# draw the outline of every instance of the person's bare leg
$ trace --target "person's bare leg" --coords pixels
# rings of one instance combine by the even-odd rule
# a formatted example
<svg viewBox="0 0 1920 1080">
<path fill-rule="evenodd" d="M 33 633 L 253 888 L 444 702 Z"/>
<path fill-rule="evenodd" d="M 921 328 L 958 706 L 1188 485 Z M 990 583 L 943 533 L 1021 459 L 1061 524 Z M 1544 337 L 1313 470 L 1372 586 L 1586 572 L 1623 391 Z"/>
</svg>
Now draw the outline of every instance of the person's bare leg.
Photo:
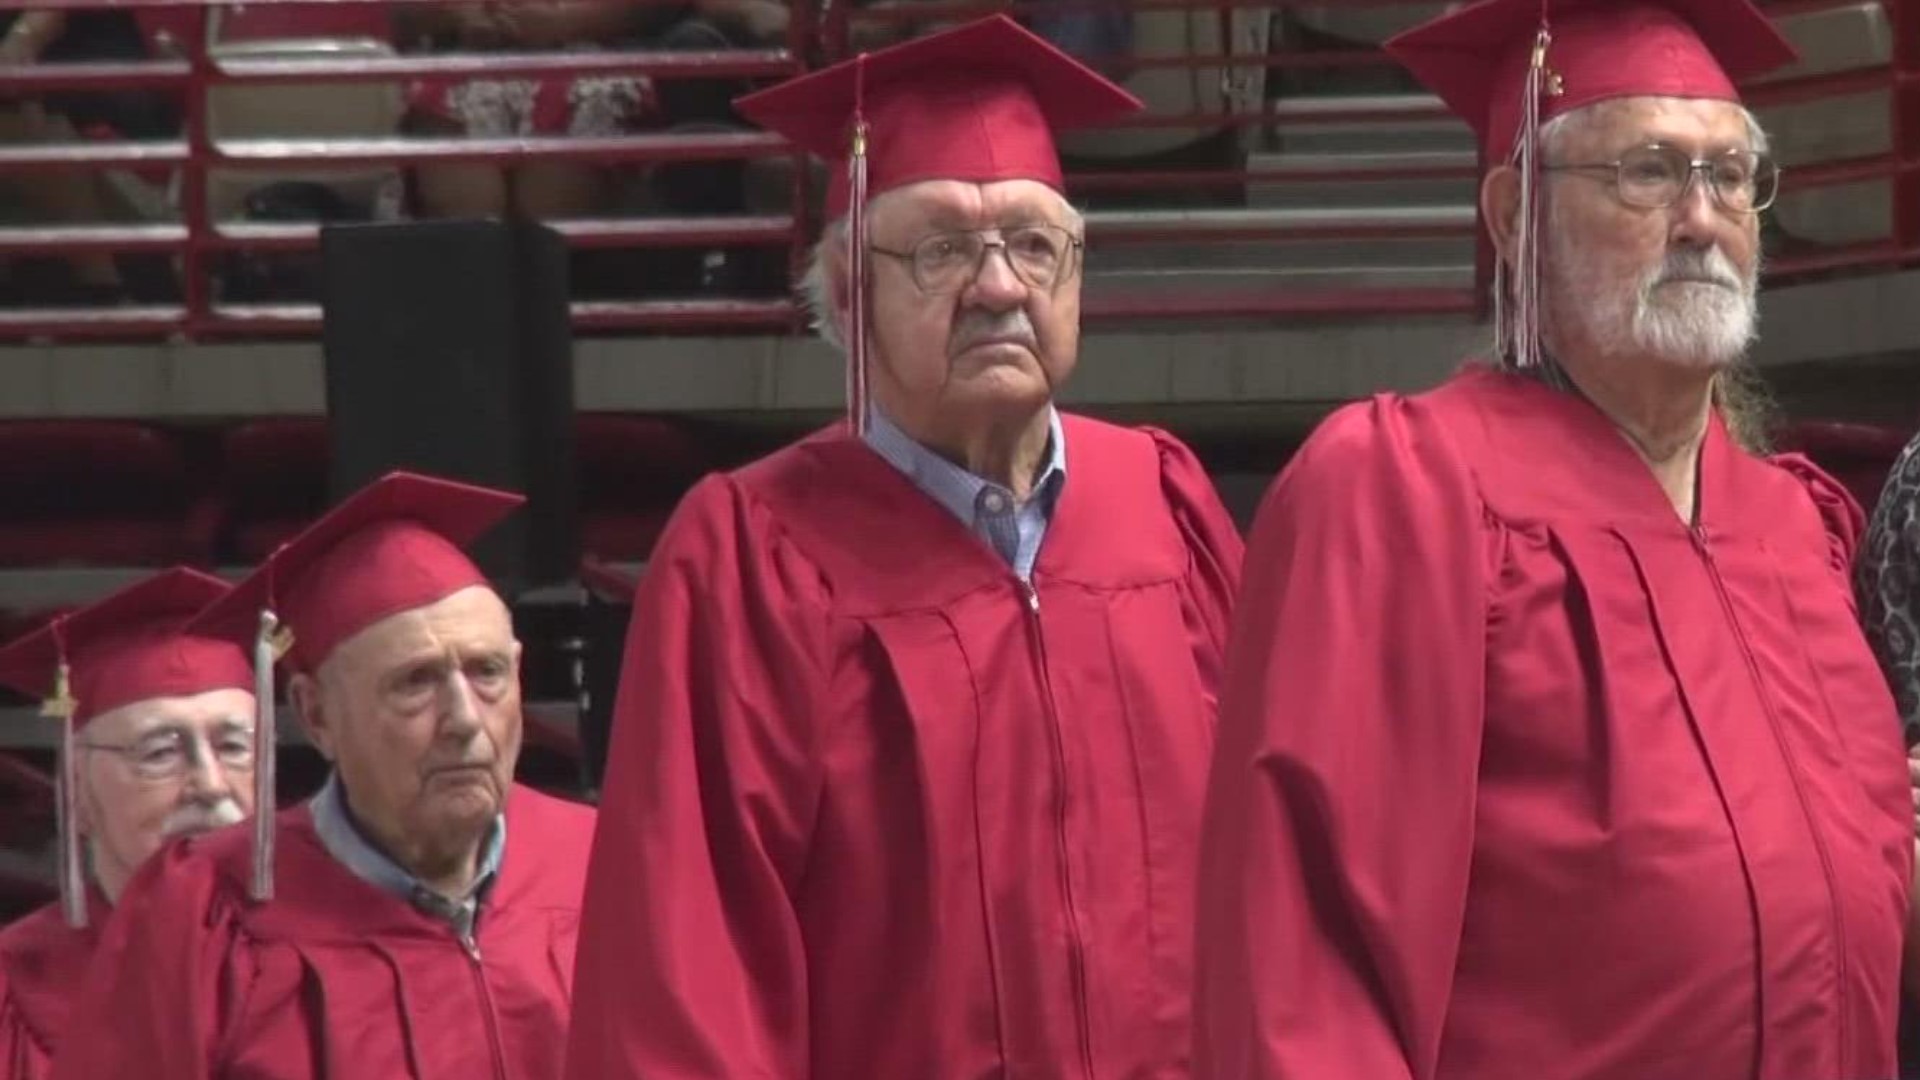
<svg viewBox="0 0 1920 1080">
<path fill-rule="evenodd" d="M 493 165 L 477 162 L 419 165 L 414 171 L 414 187 L 421 216 L 440 219 L 498 219 L 506 216 L 510 204 L 506 170 Z M 409 124 L 413 133 L 438 138 L 463 136 L 466 130 L 454 122 L 438 117 L 419 117 Z"/>
<path fill-rule="evenodd" d="M 602 211 L 606 204 L 605 175 L 595 166 L 565 162 L 546 162 L 519 166 L 512 173 L 512 203 L 520 216 L 536 220 L 552 220 L 591 216 Z"/>
</svg>

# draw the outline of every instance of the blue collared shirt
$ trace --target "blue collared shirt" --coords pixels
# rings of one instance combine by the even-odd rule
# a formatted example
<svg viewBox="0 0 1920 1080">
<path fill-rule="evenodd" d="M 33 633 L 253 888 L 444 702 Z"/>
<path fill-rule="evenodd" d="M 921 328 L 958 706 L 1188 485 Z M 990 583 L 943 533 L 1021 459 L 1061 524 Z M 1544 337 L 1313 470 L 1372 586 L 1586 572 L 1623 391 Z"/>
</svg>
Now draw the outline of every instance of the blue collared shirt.
<svg viewBox="0 0 1920 1080">
<path fill-rule="evenodd" d="M 474 934 L 480 903 L 498 876 L 503 859 L 506 824 L 504 814 L 497 816 L 484 846 L 475 885 L 464 899 L 447 898 L 429 888 L 368 841 L 353 820 L 336 773 L 332 773 L 309 805 L 316 833 L 330 855 L 359 878 L 410 903 L 423 912 L 447 921 L 463 940 L 470 940 Z"/>
<path fill-rule="evenodd" d="M 1029 580 L 1053 510 L 1066 479 L 1066 451 L 1063 427 L 1058 412 L 1049 406 L 1049 441 L 1046 462 L 1027 502 L 1017 503 L 1011 490 L 973 474 L 919 444 L 903 432 L 876 407 L 871 413 L 865 437 L 867 444 L 933 500 L 944 507 L 1010 565 L 1022 580 Z"/>
</svg>

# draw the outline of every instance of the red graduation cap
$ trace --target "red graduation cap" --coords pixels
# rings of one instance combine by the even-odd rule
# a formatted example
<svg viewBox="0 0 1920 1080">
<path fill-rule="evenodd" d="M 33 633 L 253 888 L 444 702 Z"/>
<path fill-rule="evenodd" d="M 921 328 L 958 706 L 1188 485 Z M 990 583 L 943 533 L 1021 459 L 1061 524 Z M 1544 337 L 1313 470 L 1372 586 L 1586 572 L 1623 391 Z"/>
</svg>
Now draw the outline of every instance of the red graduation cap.
<svg viewBox="0 0 1920 1080">
<path fill-rule="evenodd" d="M 286 663 L 296 671 L 311 672 L 342 642 L 386 616 L 429 605 L 467 587 L 487 584 L 487 579 L 460 549 L 489 530 L 525 501 L 518 495 L 407 472 L 393 472 L 354 494 L 286 543 L 194 622 L 194 630 L 252 643 L 263 611 L 271 612 L 285 629 Z"/>
<path fill-rule="evenodd" d="M 982 182 L 1029 178 L 1061 189 L 1064 183 L 1053 133 L 1104 123 L 1142 109 L 1140 100 L 1002 14 L 854 58 L 736 100 L 742 116 L 834 164 L 853 155 L 856 121 L 867 123 L 868 195 L 921 180 L 942 179 Z M 849 208 L 850 176 L 842 169 L 832 176 L 827 201 L 828 217 L 838 217 Z"/>
<path fill-rule="evenodd" d="M 519 495 L 411 473 L 394 472 L 360 490 L 275 551 L 255 571 L 193 621 L 192 631 L 252 644 L 260 721 L 255 728 L 263 762 L 275 744 L 273 666 L 283 656 L 295 671 L 312 672 L 344 641 L 386 617 L 437 602 L 465 588 L 489 583 L 461 548 L 494 527 L 525 500 Z M 256 824 L 252 896 L 261 901 L 272 896 L 272 845 L 273 769 L 264 767 L 256 771 Z"/>
<path fill-rule="evenodd" d="M 1053 133 L 1104 123 L 1142 109 L 1140 100 L 1004 15 L 994 15 L 950 30 L 879 50 L 738 99 L 734 104 L 742 116 L 834 164 L 827 199 L 828 218 L 848 215 L 853 296 L 849 333 L 849 406 L 856 429 L 865 424 L 864 206 L 871 196 L 921 180 L 942 179 L 980 183 L 1024 179 L 1065 187 Z"/>
<path fill-rule="evenodd" d="M 1523 368 L 1539 362 L 1539 130 L 1546 121 L 1583 107 L 1622 97 L 1656 96 L 1739 101 L 1736 83 L 1794 60 L 1794 49 L 1750 0 L 1482 0 L 1388 40 L 1384 48 L 1474 127 L 1487 161 L 1512 162 L 1521 170 L 1520 219 L 1511 287 L 1504 261 L 1496 269 L 1496 317 L 1502 354 Z"/>
<path fill-rule="evenodd" d="M 20 692 L 48 700 L 48 711 L 69 712 L 76 731 L 96 716 L 128 704 L 156 698 L 189 696 L 221 689 L 251 689 L 253 680 L 245 654 L 231 642 L 181 632 L 190 619 L 231 590 L 222 580 L 181 566 L 148 578 L 90 606 L 63 616 L 0 649 L 0 681 Z M 60 686 L 64 666 L 69 684 L 64 694 Z"/>
<path fill-rule="evenodd" d="M 1519 132 L 1524 92 L 1538 33 L 1544 24 L 1551 36 L 1544 59 L 1551 84 L 1540 104 L 1540 121 L 1601 101 L 1628 96 L 1662 96 L 1739 101 L 1736 83 L 1793 61 L 1795 51 L 1766 16 L 1746 0 L 1485 0 L 1401 34 L 1384 47 L 1473 127 L 1490 160 L 1505 160 L 1512 152 Z"/>
<path fill-rule="evenodd" d="M 192 617 L 231 590 L 220 579 L 180 566 L 145 579 L 83 609 L 62 616 L 0 649 L 0 683 L 45 701 L 42 712 L 62 720 L 58 803 L 62 902 L 69 925 L 86 926 L 87 911 L 75 811 L 77 771 L 74 734 L 91 719 L 122 706 L 158 698 L 191 696 L 216 690 L 253 688 L 253 675 L 243 651 L 231 642 L 188 634 L 182 630 Z"/>
</svg>

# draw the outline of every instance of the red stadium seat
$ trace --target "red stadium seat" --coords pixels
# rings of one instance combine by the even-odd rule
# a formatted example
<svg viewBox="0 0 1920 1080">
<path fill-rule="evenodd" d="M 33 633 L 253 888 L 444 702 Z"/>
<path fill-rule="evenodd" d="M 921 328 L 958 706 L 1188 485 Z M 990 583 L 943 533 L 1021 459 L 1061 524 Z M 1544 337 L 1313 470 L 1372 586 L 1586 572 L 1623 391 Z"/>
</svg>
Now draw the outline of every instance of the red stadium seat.
<svg viewBox="0 0 1920 1080">
<path fill-rule="evenodd" d="M 676 421 L 622 415 L 581 414 L 575 429 L 584 552 L 614 563 L 645 559 L 681 494 L 713 465 L 700 440 Z M 224 445 L 226 497 L 231 516 L 230 543 L 239 562 L 256 563 L 318 515 L 327 506 L 330 457 L 326 424 L 322 419 L 292 418 L 248 422 L 227 435 Z"/>
<path fill-rule="evenodd" d="M 643 561 L 651 550 L 680 496 L 715 463 L 695 434 L 683 423 L 664 419 L 612 414 L 581 414 L 576 421 L 576 456 L 579 470 L 582 544 L 585 555 L 612 562 Z"/>
<path fill-rule="evenodd" d="M 325 420 L 314 418 L 286 418 L 251 421 L 231 431 L 225 438 L 223 454 L 227 500 L 231 514 L 229 543 L 238 562 L 256 564 L 327 508 L 330 451 Z"/>
<path fill-rule="evenodd" d="M 22 421 L 0 423 L 0 503 L 9 509 L 0 525 L 0 566 L 105 565 L 132 566 L 210 563 L 217 505 L 189 462 L 185 448 L 176 437 L 148 425 L 111 421 Z"/>
</svg>

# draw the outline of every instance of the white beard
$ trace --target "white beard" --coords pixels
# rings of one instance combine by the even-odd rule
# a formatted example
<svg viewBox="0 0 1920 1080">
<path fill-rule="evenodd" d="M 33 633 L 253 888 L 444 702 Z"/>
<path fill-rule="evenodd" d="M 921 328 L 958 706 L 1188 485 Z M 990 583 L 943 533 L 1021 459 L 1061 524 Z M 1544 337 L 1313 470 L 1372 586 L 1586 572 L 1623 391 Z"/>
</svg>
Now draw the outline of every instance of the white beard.
<svg viewBox="0 0 1920 1080">
<path fill-rule="evenodd" d="M 1682 366 L 1720 368 L 1739 362 L 1757 337 L 1757 260 L 1752 272 L 1743 276 L 1720 248 L 1672 248 L 1663 262 L 1635 280 L 1612 266 L 1583 265 L 1580 252 L 1555 243 L 1548 252 L 1546 323 L 1550 335 L 1556 326 L 1573 331 L 1607 356 L 1644 355 Z M 1565 236 L 1565 231 L 1555 227 L 1554 235 Z"/>
</svg>

